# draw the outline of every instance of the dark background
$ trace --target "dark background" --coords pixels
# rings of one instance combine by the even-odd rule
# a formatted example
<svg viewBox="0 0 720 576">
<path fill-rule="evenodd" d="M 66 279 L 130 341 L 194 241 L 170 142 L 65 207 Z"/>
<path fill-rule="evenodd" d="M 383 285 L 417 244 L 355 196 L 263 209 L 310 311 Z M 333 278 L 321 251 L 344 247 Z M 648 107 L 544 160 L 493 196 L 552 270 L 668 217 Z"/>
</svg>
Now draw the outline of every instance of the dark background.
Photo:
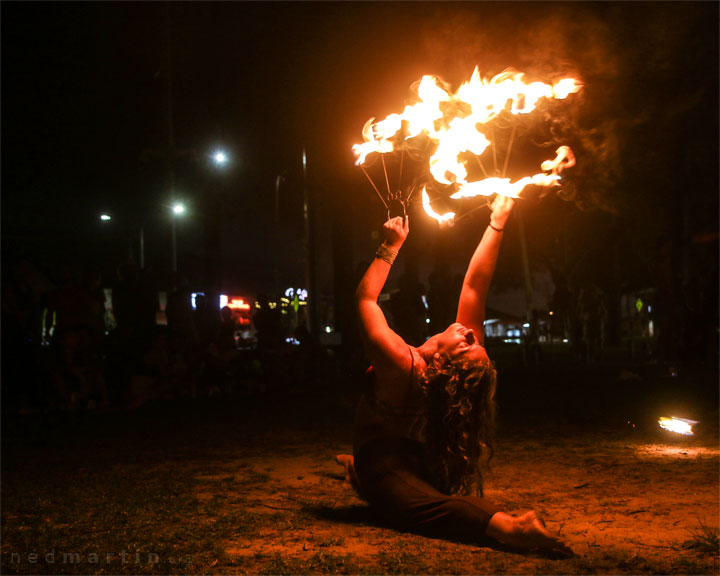
<svg viewBox="0 0 720 576">
<path fill-rule="evenodd" d="M 100 268 L 107 284 L 132 241 L 136 258 L 139 227 L 145 231 L 145 261 L 162 276 L 170 269 L 169 189 L 166 181 L 167 79 L 172 78 L 175 194 L 188 203 L 190 213 L 178 224 L 178 267 L 194 287 L 204 284 L 207 246 L 220 245 L 222 288 L 250 293 L 304 284 L 301 151 L 306 150 L 317 237 L 319 290 L 342 308 L 352 287 L 355 264 L 371 256 L 385 212 L 361 171 L 353 165 L 352 149 L 366 120 L 399 111 L 411 97 L 410 86 L 424 74 L 436 74 L 456 89 L 477 67 L 488 77 L 510 66 L 544 80 L 575 73 L 585 84 L 536 149 L 540 159 L 552 157 L 556 142 L 570 144 L 579 160 L 561 195 L 532 196 L 522 203 L 531 267 L 548 270 L 575 291 L 592 284 L 600 287 L 616 309 L 621 294 L 650 289 L 668 316 L 658 322 L 680 347 L 686 325 L 699 321 L 705 341 L 717 326 L 718 153 L 718 4 L 710 2 L 614 3 L 373 3 L 194 3 L 2 3 L 2 243 L 5 272 L 21 257 L 28 257 L 50 275 L 61 259 L 87 261 Z M 417 212 L 406 259 L 421 263 L 421 282 L 437 256 L 460 272 L 488 215 L 485 208 L 449 230 L 440 230 Z M 509 231 L 496 278 L 496 288 L 522 285 L 517 233 Z M 218 173 L 207 155 L 217 145 L 231 153 L 232 166 Z M 101 210 L 117 214 L 110 227 L 98 221 Z M 513 156 L 509 176 L 524 160 L 520 146 Z M 219 231 L 221 241 L 208 242 L 208 221 Z M 171 75 L 166 60 L 167 37 L 171 39 Z"/>
<path fill-rule="evenodd" d="M 579 534 L 594 547 L 570 572 L 702 572 L 708 561 L 668 538 L 660 562 L 636 546 L 656 526 L 651 541 L 663 542 L 664 506 L 675 506 L 695 477 L 714 484 L 709 456 L 687 456 L 698 446 L 718 447 L 718 2 L 420 3 L 0 2 L 2 117 L 2 519 L 4 572 L 25 572 L 30 564 L 12 565 L 11 553 L 157 551 L 164 559 L 187 553 L 197 573 L 228 571 L 227 544 L 245 536 L 268 542 L 267 530 L 312 526 L 343 536 L 333 495 L 333 516 L 308 516 L 318 486 L 332 487 L 323 462 L 349 446 L 355 402 L 365 383 L 350 303 L 358 271 L 376 250 L 385 211 L 350 152 L 368 118 L 397 112 L 412 98 L 411 85 L 425 74 L 436 74 L 457 89 L 477 65 L 488 78 L 511 66 L 543 81 L 575 74 L 585 85 L 581 93 L 537 111 L 520 129 L 507 176 L 530 174 L 563 143 L 572 147 L 578 160 L 559 192 L 528 191 L 508 223 L 490 298 L 515 290 L 521 294 L 515 314 L 525 315 L 519 217 L 524 221 L 530 269 L 551 278 L 549 305 L 576 320 L 584 295 L 598 293 L 608 311 L 604 357 L 577 354 L 583 331 L 575 329 L 571 342 L 546 342 L 539 358 L 529 345 L 487 343 L 501 379 L 497 394 L 500 449 L 512 469 L 508 505 L 554 509 L 572 485 L 565 536 Z M 21 319 L 41 313 L 64 264 L 100 270 L 104 287 L 114 286 L 116 268 L 130 253 L 137 260 L 139 231 L 144 230 L 146 267 L 154 268 L 161 291 L 169 288 L 170 247 L 167 86 L 171 79 L 175 195 L 188 204 L 188 215 L 177 224 L 178 267 L 193 290 L 215 288 L 242 296 L 306 286 L 302 181 L 311 199 L 317 251 L 318 293 L 309 296 L 334 305 L 335 325 L 348 345 L 342 350 L 292 347 L 270 356 L 244 349 L 232 373 L 215 371 L 195 343 L 163 340 L 166 327 L 138 331 L 141 342 L 126 347 L 117 328 L 102 341 L 103 360 L 89 366 L 87 378 L 106 378 L 110 395 L 107 405 L 96 391 L 73 401 L 61 337 L 44 346 L 21 330 Z M 452 228 L 440 228 L 412 204 L 412 233 L 390 275 L 388 291 L 397 288 L 400 274 L 414 270 L 425 287 L 438 261 L 461 273 L 487 221 L 489 211 L 471 200 L 458 209 L 467 215 Z M 609 521 L 616 514 L 637 520 L 632 553 L 587 536 L 587 510 Z M 660 414 L 699 419 L 695 437 L 671 438 L 656 426 Z M 318 564 L 279 564 L 279 555 L 251 557 L 260 573 L 318 572 Z M 292 489 L 296 468 L 285 469 L 285 456 L 311 458 L 313 464 Z M 550 494 L 525 482 L 534 467 L 557 481 Z M 632 446 L 667 447 L 669 455 L 640 461 Z M 233 158 L 226 170 L 216 171 L 208 155 L 222 146 Z M 40 561 L 28 570 L 46 574 L 78 570 Z M 716 557 L 717 533 L 707 519 L 708 559 Z M 637 337 L 650 320 L 656 328 L 654 339 Z M 268 506 L 268 524 L 257 524 L 258 506 Z M 491 570 L 512 571 L 514 565 L 492 559 Z M 596 530 L 614 539 L 619 528 L 604 524 Z M 394 556 L 377 571 L 399 572 Z M 329 571 L 343 570 L 322 547 Z M 403 533 L 402 562 L 414 554 Z M 115 216 L 109 226 L 97 220 L 103 210 Z M 177 572 L 165 562 L 150 572 Z M 707 520 L 686 514 L 689 527 Z M 622 501 L 608 477 L 629 495 Z M 115 562 L 111 571 L 138 572 Z M 559 468 L 548 455 L 563 453 Z M 266 493 L 267 505 L 248 488 Z M 632 312 L 639 296 L 644 312 Z M 368 168 L 378 181 L 378 162 Z M 261 470 L 256 455 L 272 465 Z M 703 506 L 695 493 L 689 505 Z"/>
</svg>

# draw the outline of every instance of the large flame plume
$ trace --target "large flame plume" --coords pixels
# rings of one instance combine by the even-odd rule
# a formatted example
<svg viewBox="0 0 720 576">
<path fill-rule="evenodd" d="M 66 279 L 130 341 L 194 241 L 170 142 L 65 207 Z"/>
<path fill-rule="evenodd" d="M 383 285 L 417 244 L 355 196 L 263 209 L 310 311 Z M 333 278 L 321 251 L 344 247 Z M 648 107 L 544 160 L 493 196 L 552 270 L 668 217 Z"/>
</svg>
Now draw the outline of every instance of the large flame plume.
<svg viewBox="0 0 720 576">
<path fill-rule="evenodd" d="M 437 147 L 429 160 L 429 172 L 438 183 L 457 187 L 453 199 L 477 196 L 488 196 L 496 193 L 516 198 L 527 184 L 547 186 L 558 185 L 562 170 L 573 165 L 575 161 L 569 146 L 558 148 L 556 159 L 544 162 L 541 167 L 544 172 L 512 182 L 502 174 L 476 181 L 468 181 L 467 152 L 479 157 L 491 144 L 492 131 L 486 125 L 504 111 L 514 115 L 529 114 L 544 99 L 564 99 L 580 90 L 582 85 L 574 78 L 563 78 L 552 84 L 524 81 L 524 74 L 508 70 L 488 80 L 481 77 L 477 66 L 470 80 L 461 85 L 455 94 L 448 91 L 435 76 L 425 75 L 418 84 L 418 103 L 406 106 L 401 114 L 392 114 L 377 122 L 371 117 L 362 130 L 364 143 L 353 146 L 357 165 L 364 165 L 370 153 L 386 154 L 401 148 L 404 142 L 421 135 L 427 136 Z M 449 221 L 453 217 L 434 213 L 426 192 L 423 197 L 426 213 L 439 221 Z"/>
</svg>

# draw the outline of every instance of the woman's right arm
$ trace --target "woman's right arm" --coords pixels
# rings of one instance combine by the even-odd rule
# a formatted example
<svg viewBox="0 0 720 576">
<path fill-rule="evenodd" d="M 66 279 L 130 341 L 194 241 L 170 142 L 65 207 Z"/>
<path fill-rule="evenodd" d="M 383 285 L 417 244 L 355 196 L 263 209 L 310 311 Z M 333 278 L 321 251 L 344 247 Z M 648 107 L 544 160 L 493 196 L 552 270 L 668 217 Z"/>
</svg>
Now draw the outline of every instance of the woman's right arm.
<svg viewBox="0 0 720 576">
<path fill-rule="evenodd" d="M 378 299 L 387 280 L 393 261 L 403 244 L 409 232 L 408 218 L 395 217 L 384 223 L 385 240 L 360 282 L 355 295 L 356 302 L 365 352 L 376 371 L 395 369 L 409 369 L 411 360 L 407 351 L 407 345 L 403 339 L 390 328 L 383 312 L 378 303 Z"/>
<path fill-rule="evenodd" d="M 465 275 L 458 306 L 457 321 L 469 328 L 473 329 L 475 336 L 480 344 L 484 345 L 484 333 L 485 303 L 491 280 L 494 273 L 502 238 L 502 233 L 514 205 L 514 200 L 499 195 L 493 203 L 493 210 L 489 225 L 485 231 L 472 257 Z"/>
</svg>

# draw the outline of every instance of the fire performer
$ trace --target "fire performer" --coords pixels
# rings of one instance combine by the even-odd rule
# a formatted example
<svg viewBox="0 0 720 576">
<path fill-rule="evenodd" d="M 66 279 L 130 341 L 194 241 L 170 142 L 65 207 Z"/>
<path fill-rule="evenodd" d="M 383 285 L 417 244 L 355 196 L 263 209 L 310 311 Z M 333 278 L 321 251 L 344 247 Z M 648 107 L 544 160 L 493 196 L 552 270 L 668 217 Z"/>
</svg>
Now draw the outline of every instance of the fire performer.
<svg viewBox="0 0 720 576">
<path fill-rule="evenodd" d="M 336 457 L 360 494 L 386 519 L 399 528 L 434 536 L 474 541 L 488 545 L 499 544 L 523 550 L 539 550 L 550 554 L 573 555 L 571 550 L 559 537 L 550 533 L 534 511 L 515 518 L 482 497 L 483 476 L 493 452 L 495 369 L 485 350 L 483 327 L 486 297 L 497 260 L 504 228 L 515 202 L 506 196 L 496 196 L 490 221 L 469 263 L 460 296 L 456 322 L 418 347 L 410 346 L 390 328 L 378 302 L 392 265 L 409 232 L 408 218 L 390 218 L 384 225 L 384 241 L 357 288 L 356 299 L 365 351 L 372 364 L 368 385 L 357 409 L 354 436 L 354 456 L 342 455 Z"/>
</svg>

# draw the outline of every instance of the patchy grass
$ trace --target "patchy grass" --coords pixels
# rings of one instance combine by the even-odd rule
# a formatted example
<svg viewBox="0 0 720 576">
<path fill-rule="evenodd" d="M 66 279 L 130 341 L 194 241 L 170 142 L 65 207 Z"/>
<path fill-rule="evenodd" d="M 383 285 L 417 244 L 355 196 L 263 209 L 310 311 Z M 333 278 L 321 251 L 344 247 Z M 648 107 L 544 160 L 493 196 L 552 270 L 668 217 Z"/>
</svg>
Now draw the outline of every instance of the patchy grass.
<svg viewBox="0 0 720 576">
<path fill-rule="evenodd" d="M 717 556 L 720 555 L 720 531 L 717 526 L 713 526 L 698 517 L 698 525 L 688 530 L 691 536 L 684 544 L 685 548 L 693 549 L 701 553 L 705 553 Z"/>
</svg>

